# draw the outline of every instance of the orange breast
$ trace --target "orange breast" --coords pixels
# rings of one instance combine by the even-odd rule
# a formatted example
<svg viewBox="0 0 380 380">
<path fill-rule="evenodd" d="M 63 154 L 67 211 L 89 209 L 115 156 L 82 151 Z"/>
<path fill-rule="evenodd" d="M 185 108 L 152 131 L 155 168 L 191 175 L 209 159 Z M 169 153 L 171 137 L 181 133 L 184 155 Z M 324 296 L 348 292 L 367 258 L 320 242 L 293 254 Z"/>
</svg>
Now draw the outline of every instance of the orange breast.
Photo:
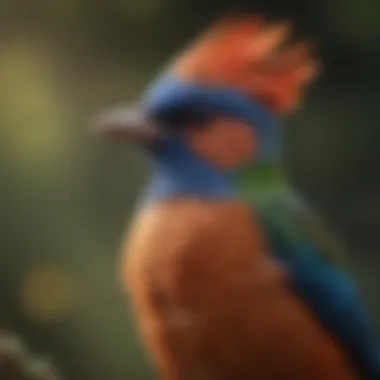
<svg viewBox="0 0 380 380">
<path fill-rule="evenodd" d="M 339 349 L 308 312 L 295 298 L 287 287 L 285 272 L 269 258 L 264 239 L 257 224 L 252 218 L 250 210 L 234 203 L 209 204 L 193 201 L 177 201 L 158 205 L 141 213 L 127 238 L 121 266 L 124 282 L 131 295 L 137 322 L 146 344 L 160 370 L 168 380 L 245 380 L 249 379 L 274 380 L 350 380 L 356 379 Z"/>
</svg>

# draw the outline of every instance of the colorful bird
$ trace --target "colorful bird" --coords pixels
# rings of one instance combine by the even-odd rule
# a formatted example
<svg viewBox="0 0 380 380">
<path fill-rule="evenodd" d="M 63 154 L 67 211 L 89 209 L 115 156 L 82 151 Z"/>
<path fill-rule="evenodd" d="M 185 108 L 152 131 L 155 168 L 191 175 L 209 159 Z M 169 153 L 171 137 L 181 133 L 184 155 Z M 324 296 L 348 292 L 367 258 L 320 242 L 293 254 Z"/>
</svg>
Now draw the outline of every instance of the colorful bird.
<svg viewBox="0 0 380 380">
<path fill-rule="evenodd" d="M 337 313 L 328 311 L 335 305 L 329 284 L 316 277 L 321 271 L 314 270 L 309 259 L 310 251 L 307 244 L 296 244 L 283 235 L 284 230 L 265 217 L 271 215 L 255 200 L 253 210 L 250 203 L 241 199 L 236 176 L 247 164 L 257 168 L 264 163 L 275 166 L 278 158 L 278 118 L 294 110 L 308 86 L 316 77 L 318 69 L 307 42 L 289 44 L 290 26 L 286 23 L 270 24 L 262 18 L 230 17 L 219 22 L 180 55 L 148 90 L 139 109 L 107 112 L 97 120 L 97 127 L 106 136 L 138 141 L 151 158 L 154 166 L 152 179 L 142 197 L 139 210 L 125 240 L 121 265 L 122 277 L 131 297 L 140 331 L 157 367 L 166 380 L 244 380 L 249 379 L 272 380 L 345 380 L 358 379 L 360 370 L 351 359 L 352 342 L 346 347 L 341 335 L 335 333 L 328 323 L 332 315 L 336 326 Z M 334 297 L 346 296 L 347 291 L 336 290 Z M 345 305 L 353 305 L 351 294 Z M 321 301 L 314 302 L 319 292 Z M 333 287 L 342 283 L 336 280 Z"/>
</svg>

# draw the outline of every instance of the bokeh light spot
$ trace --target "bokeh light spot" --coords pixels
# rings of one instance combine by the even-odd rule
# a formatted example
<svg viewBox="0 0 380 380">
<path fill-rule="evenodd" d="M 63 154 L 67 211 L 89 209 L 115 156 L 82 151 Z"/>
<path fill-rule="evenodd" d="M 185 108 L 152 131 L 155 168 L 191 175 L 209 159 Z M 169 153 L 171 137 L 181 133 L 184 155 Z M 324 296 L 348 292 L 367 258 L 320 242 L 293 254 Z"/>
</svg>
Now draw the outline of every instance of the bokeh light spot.
<svg viewBox="0 0 380 380">
<path fill-rule="evenodd" d="M 28 168 L 32 165 L 39 165 L 43 162 L 52 164 L 62 159 L 62 152 L 67 151 L 69 147 L 67 138 L 69 121 L 69 117 L 66 111 L 64 102 L 56 86 L 51 70 L 54 64 L 44 50 L 26 41 L 16 41 L 11 46 L 1 47 L 0 51 L 2 58 L 0 62 L 0 114 L 1 130 L 8 143 L 7 149 L 15 161 L 23 163 Z"/>
<path fill-rule="evenodd" d="M 24 282 L 21 289 L 21 297 L 22 307 L 28 316 L 39 321 L 52 321 L 64 317 L 72 312 L 76 306 L 79 294 L 78 284 L 75 278 L 64 270 L 58 267 L 50 266 L 44 266 L 36 269 L 29 273 Z"/>
</svg>

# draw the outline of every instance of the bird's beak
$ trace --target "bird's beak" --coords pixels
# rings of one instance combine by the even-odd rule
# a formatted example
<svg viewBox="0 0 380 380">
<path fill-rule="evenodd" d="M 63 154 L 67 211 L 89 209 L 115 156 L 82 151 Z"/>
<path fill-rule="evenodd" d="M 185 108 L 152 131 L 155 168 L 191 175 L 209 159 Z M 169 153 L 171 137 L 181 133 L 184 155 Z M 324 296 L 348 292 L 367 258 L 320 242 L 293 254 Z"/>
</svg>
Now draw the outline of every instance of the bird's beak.
<svg viewBox="0 0 380 380">
<path fill-rule="evenodd" d="M 95 117 L 92 124 L 92 128 L 96 135 L 112 139 L 130 141 L 134 141 L 145 144 L 150 144 L 163 138 L 163 136 L 156 124 L 148 119 L 145 115 L 145 112 L 138 107 L 125 107 L 123 108 L 114 108 L 101 113 Z"/>
</svg>

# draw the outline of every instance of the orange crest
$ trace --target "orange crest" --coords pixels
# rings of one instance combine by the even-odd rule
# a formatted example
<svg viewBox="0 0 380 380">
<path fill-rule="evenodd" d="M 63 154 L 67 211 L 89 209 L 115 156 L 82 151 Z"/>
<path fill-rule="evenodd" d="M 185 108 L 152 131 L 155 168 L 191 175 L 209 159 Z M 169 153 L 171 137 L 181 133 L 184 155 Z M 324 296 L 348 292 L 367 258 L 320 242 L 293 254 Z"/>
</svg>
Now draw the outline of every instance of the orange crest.
<svg viewBox="0 0 380 380">
<path fill-rule="evenodd" d="M 175 60 L 173 67 L 173 74 L 186 81 L 214 85 L 227 86 L 243 92 L 262 103 L 269 108 L 278 113 L 284 113 L 297 105 L 302 91 L 315 77 L 317 72 L 317 65 L 310 53 L 310 44 L 306 42 L 293 44 L 289 44 L 291 32 L 290 24 L 284 22 L 280 23 L 270 24 L 260 17 L 229 17 L 218 22 Z"/>
</svg>

